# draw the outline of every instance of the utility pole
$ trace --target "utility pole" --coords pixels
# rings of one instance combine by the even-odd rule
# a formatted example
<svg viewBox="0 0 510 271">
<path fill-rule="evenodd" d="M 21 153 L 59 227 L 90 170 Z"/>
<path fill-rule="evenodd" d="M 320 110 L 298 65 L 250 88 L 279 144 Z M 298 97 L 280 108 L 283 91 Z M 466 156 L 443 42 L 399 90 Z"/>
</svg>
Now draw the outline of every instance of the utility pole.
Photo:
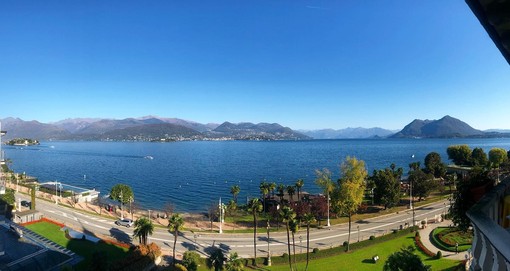
<svg viewBox="0 0 510 271">
<path fill-rule="evenodd" d="M 267 259 L 267 266 L 271 266 L 272 265 L 271 261 L 270 248 L 270 229 L 269 218 L 267 221 L 267 244 L 268 248 L 267 250 L 268 254 Z"/>
<path fill-rule="evenodd" d="M 223 221 L 222 216 L 223 211 L 222 208 L 221 198 L 220 196 L 219 203 L 219 232 L 220 234 L 223 233 L 222 228 L 222 219 Z"/>
</svg>

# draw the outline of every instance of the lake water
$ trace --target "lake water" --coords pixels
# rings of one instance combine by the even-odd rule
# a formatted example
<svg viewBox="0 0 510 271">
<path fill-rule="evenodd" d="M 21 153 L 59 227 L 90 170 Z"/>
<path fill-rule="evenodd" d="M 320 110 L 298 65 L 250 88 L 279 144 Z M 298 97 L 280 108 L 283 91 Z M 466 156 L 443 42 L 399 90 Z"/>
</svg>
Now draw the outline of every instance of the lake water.
<svg viewBox="0 0 510 271">
<path fill-rule="evenodd" d="M 263 142 L 257 141 L 230 141 L 212 142 L 206 141 L 162 143 L 136 142 L 43 142 L 38 146 L 23 147 L 15 146 L 3 146 L 6 158 L 12 160 L 11 168 L 16 172 L 25 172 L 29 175 L 39 178 L 40 182 L 56 180 L 68 184 L 97 189 L 104 195 L 108 194 L 111 187 L 118 183 L 125 183 L 133 188 L 136 203 L 142 207 L 161 210 L 166 203 L 171 202 L 178 211 L 196 212 L 205 210 L 222 196 L 225 201 L 231 199 L 230 186 L 237 184 L 242 188 L 239 197 L 240 203 L 245 203 L 247 197 L 259 196 L 259 183 L 264 180 L 293 185 L 297 179 L 303 179 L 305 183 L 303 190 L 314 193 L 321 191 L 314 185 L 315 169 L 328 168 L 333 172 L 335 178 L 339 177 L 339 165 L 346 156 L 352 156 L 365 161 L 370 174 L 375 169 L 385 168 L 392 163 L 402 167 L 407 172 L 409 163 L 419 161 L 423 164 L 424 156 L 433 151 L 440 153 L 443 161 L 447 161 L 446 147 L 456 144 L 468 144 L 471 148 L 481 147 L 487 152 L 495 146 L 510 150 L 510 139 L 505 139 L 378 139 L 344 140 L 280 141 Z"/>
</svg>

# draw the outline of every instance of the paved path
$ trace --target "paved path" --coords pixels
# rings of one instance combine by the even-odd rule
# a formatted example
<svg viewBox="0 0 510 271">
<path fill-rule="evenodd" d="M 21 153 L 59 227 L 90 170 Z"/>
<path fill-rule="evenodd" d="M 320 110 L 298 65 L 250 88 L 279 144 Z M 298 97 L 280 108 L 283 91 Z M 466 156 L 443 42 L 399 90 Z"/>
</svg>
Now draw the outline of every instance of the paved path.
<svg viewBox="0 0 510 271">
<path fill-rule="evenodd" d="M 421 240 L 424 246 L 433 252 L 437 252 L 439 249 L 442 253 L 443 257 L 447 258 L 448 259 L 458 260 L 462 260 L 466 259 L 467 251 L 457 253 L 448 251 L 442 250 L 433 245 L 430 240 L 430 235 L 433 230 L 438 227 L 446 227 L 452 224 L 453 223 L 449 220 L 445 220 L 441 222 L 433 224 L 428 224 L 428 225 L 425 229 L 421 229 L 420 232 Z"/>
</svg>

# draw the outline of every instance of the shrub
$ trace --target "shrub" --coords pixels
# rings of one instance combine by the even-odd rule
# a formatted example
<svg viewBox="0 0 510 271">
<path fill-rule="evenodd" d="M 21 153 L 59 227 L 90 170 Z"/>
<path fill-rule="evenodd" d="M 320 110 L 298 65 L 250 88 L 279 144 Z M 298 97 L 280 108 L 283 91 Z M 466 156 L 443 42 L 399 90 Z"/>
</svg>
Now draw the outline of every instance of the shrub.
<svg viewBox="0 0 510 271">
<path fill-rule="evenodd" d="M 183 265 L 178 263 L 174 266 L 173 270 L 178 271 L 188 271 L 186 267 Z"/>
<path fill-rule="evenodd" d="M 185 266 L 188 271 L 197 271 L 198 269 L 198 265 L 200 260 L 200 256 L 197 252 L 193 251 L 187 251 L 185 252 L 184 252 L 182 260 L 182 265 Z"/>
<path fill-rule="evenodd" d="M 288 254 L 287 253 L 283 253 L 282 256 L 282 258 L 287 259 L 288 258 Z"/>
<path fill-rule="evenodd" d="M 392 230 L 393 234 L 395 234 L 399 231 L 396 229 L 394 229 Z"/>
<path fill-rule="evenodd" d="M 372 241 L 376 239 L 377 238 L 373 235 L 372 234 L 369 238 L 369 240 L 373 240 Z"/>
<path fill-rule="evenodd" d="M 344 247 L 346 247 L 350 244 L 349 243 L 348 241 L 344 241 L 343 244 Z"/>
<path fill-rule="evenodd" d="M 313 248 L 312 253 L 316 254 L 317 253 L 319 252 L 319 249 L 317 248 Z"/>
<path fill-rule="evenodd" d="M 441 251 L 437 251 L 436 258 L 437 259 L 441 259 L 442 257 L 442 252 Z"/>
<path fill-rule="evenodd" d="M 420 237 L 420 236 L 419 232 L 417 232 L 415 233 L 415 237 L 421 238 Z"/>
</svg>

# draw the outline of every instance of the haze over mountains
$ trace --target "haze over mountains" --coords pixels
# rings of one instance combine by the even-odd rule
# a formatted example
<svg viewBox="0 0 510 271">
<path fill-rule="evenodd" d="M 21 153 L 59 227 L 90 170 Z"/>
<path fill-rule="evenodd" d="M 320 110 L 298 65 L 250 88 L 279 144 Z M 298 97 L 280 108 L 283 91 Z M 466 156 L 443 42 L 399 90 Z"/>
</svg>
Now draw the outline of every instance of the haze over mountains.
<svg viewBox="0 0 510 271">
<path fill-rule="evenodd" d="M 192 140 L 286 140 L 368 138 L 436 138 L 469 137 L 510 137 L 508 130 L 495 130 L 481 131 L 473 128 L 466 123 L 450 116 L 446 116 L 438 120 L 421 120 L 417 119 L 408 124 L 400 131 L 389 130 L 381 128 L 349 128 L 337 130 L 329 129 L 296 131 L 276 123 L 261 123 L 255 124 L 247 122 L 237 124 L 226 122 L 219 124 L 210 123 L 206 124 L 174 118 L 164 118 L 152 116 L 140 117 L 142 118 L 110 119 L 85 118 L 67 119 L 53 123 L 41 123 L 35 120 L 25 121 L 18 118 L 10 118 L 0 119 L 2 123 L 2 130 L 7 130 L 6 139 L 18 138 L 22 137 L 40 140 L 100 140 L 123 141 L 169 141 Z"/>
</svg>

